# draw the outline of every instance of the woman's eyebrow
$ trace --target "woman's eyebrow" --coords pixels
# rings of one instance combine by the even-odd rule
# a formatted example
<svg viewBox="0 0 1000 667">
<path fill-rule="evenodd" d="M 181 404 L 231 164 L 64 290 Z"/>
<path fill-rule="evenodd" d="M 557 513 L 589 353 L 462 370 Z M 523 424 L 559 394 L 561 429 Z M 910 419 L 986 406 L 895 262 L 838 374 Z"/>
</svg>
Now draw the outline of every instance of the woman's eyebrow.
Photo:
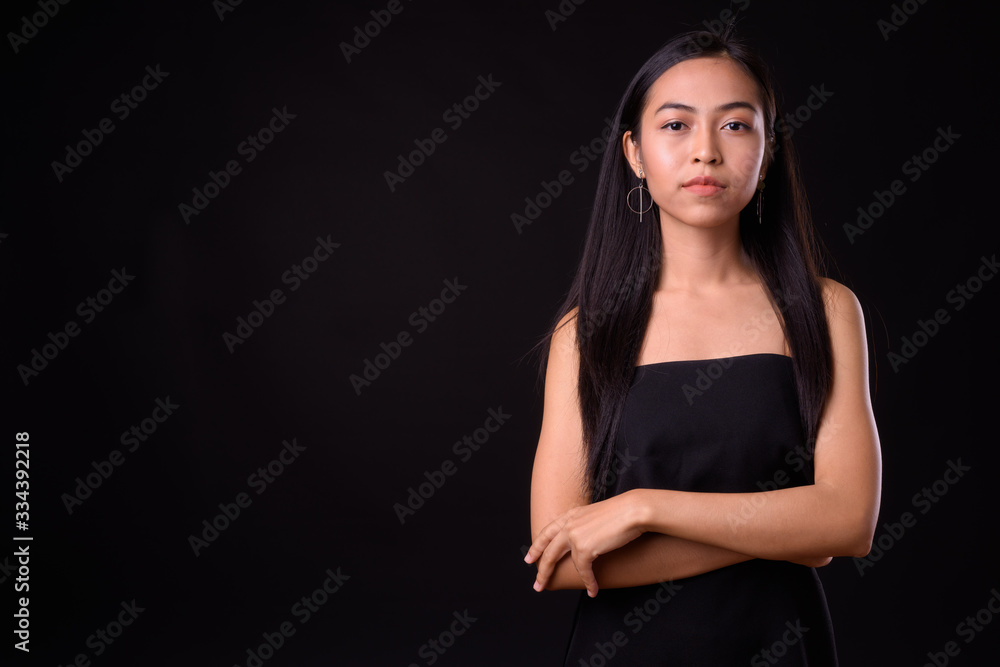
<svg viewBox="0 0 1000 667">
<path fill-rule="evenodd" d="M 757 113 L 756 107 L 750 103 L 745 101 L 734 101 L 716 107 L 716 111 L 721 112 L 730 111 L 736 109 L 744 109 L 752 112 Z M 665 102 L 655 110 L 654 115 L 665 109 L 674 109 L 694 113 L 697 109 L 689 105 L 677 102 Z"/>
</svg>

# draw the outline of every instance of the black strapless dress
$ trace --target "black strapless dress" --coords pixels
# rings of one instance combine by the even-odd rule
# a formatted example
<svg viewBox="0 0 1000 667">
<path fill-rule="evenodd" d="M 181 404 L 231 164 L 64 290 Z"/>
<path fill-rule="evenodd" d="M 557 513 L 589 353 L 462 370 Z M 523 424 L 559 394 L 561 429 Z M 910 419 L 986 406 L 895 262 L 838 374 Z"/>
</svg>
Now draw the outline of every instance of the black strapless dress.
<svg viewBox="0 0 1000 667">
<path fill-rule="evenodd" d="M 750 492 L 812 484 L 813 472 L 803 436 L 791 357 L 775 354 L 755 354 L 718 359 L 663 362 L 636 367 L 616 442 L 615 474 L 608 496 L 636 488 L 658 488 L 697 492 Z M 564 660 L 565 667 L 596 666 L 728 667 L 734 665 L 793 667 L 837 667 L 835 643 L 824 591 L 815 569 L 783 561 L 755 559 L 688 578 L 643 586 L 601 590 L 593 600 L 581 591 Z"/>
</svg>

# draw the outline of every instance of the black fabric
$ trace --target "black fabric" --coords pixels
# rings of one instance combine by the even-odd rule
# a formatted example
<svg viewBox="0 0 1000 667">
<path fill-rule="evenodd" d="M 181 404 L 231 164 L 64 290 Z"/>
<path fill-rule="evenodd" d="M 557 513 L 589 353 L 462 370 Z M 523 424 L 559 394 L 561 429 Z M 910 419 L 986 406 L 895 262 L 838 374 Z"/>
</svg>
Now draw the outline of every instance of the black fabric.
<svg viewBox="0 0 1000 667">
<path fill-rule="evenodd" d="M 697 492 L 750 492 L 812 484 L 812 467 L 801 428 L 791 357 L 775 354 L 753 354 L 719 359 L 663 362 L 636 367 L 616 442 L 615 474 L 609 496 L 635 488 L 658 488 Z M 689 666 L 760 665 L 828 667 L 837 665 L 833 632 L 823 588 L 815 569 L 783 561 L 755 559 L 684 579 L 630 588 L 602 589 L 593 600 L 581 591 L 563 665 L 567 666 L 596 665 Z"/>
</svg>

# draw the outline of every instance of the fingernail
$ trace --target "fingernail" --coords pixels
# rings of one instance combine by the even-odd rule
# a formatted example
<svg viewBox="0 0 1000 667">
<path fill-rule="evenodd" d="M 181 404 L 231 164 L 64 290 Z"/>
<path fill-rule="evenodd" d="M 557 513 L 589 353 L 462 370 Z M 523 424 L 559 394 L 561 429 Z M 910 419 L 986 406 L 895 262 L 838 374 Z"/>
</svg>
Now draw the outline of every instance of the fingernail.
<svg viewBox="0 0 1000 667">
<path fill-rule="evenodd" d="M 530 554 L 526 554 L 524 557 L 524 562 L 529 563 L 530 563 Z"/>
<path fill-rule="evenodd" d="M 534 590 L 536 591 L 540 591 L 541 589 L 541 587 L 537 579 L 533 585 Z"/>
</svg>

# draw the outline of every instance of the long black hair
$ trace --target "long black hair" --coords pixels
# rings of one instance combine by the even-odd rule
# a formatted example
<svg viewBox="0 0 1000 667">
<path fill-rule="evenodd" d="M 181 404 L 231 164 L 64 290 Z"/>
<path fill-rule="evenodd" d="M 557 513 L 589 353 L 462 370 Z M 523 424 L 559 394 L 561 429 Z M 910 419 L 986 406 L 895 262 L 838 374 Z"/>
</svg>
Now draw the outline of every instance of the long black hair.
<svg viewBox="0 0 1000 667">
<path fill-rule="evenodd" d="M 560 321 L 576 308 L 576 340 L 579 352 L 578 392 L 586 457 L 585 493 L 594 503 L 607 497 L 609 476 L 614 456 L 614 440 L 652 310 L 653 296 L 659 279 L 663 253 L 659 211 L 655 205 L 640 219 L 625 202 L 628 192 L 640 183 L 625 158 L 621 140 L 627 130 L 636 137 L 651 85 L 668 69 L 679 62 L 698 57 L 729 57 L 758 84 L 765 123 L 766 202 L 762 222 L 758 222 L 755 197 L 740 214 L 739 228 L 743 249 L 762 282 L 791 349 L 802 425 L 807 445 L 813 445 L 831 384 L 832 353 L 820 282 L 820 249 L 813 234 L 811 217 L 790 137 L 775 136 L 776 98 L 769 71 L 759 56 L 733 34 L 732 22 L 719 34 L 703 31 L 685 32 L 668 42 L 649 58 L 632 79 L 618 106 L 611 126 L 616 129 L 602 158 L 595 199 L 579 267 L 566 298 L 545 335 L 533 349 L 540 350 L 539 381 L 543 384 L 550 343 Z"/>
</svg>

